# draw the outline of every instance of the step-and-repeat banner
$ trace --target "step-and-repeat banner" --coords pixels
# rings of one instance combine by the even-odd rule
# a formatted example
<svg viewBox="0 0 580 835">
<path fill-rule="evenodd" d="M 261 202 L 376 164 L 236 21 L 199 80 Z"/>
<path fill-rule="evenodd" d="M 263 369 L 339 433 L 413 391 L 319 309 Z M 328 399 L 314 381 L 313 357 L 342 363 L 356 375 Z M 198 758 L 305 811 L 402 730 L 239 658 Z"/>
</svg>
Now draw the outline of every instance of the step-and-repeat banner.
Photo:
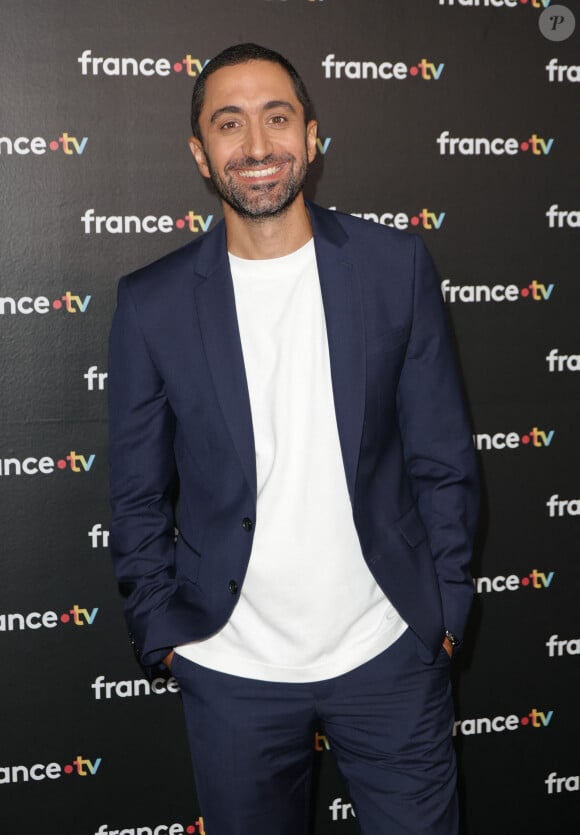
<svg viewBox="0 0 580 835">
<path fill-rule="evenodd" d="M 580 468 L 579 408 L 580 356 L 580 209 L 579 178 L 580 8 L 534 0 L 99 0 L 0 0 L 0 164 L 1 176 L 0 315 L 2 358 L 0 461 L 1 552 L 0 627 L 1 665 L 0 830 L 24 835 L 204 835 L 184 733 L 178 684 L 166 675 L 148 680 L 132 655 L 108 554 L 107 446 L 107 339 L 118 277 L 211 230 L 220 217 L 219 202 L 198 174 L 187 144 L 191 84 L 208 59 L 230 43 L 252 40 L 284 52 L 303 74 L 316 105 L 321 132 L 307 193 L 321 205 L 421 235 L 436 259 L 463 370 L 484 486 L 482 521 L 474 567 L 476 600 L 464 651 L 454 662 L 457 749 L 465 831 L 471 835 L 569 835 L 577 830 L 580 805 L 580 736 L 578 719 Z M 351 835 L 357 831 L 352 808 L 322 728 L 312 741 L 319 769 L 313 828 L 315 835 Z"/>
</svg>

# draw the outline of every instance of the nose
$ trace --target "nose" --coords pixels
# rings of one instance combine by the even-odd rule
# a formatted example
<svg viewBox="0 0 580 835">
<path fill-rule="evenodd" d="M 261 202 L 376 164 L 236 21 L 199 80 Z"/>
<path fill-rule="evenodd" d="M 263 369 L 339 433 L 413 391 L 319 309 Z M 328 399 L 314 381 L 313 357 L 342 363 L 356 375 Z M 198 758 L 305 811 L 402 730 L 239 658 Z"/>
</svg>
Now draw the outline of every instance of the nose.
<svg viewBox="0 0 580 835">
<path fill-rule="evenodd" d="M 244 146 L 243 150 L 245 155 L 256 160 L 262 160 L 271 153 L 272 147 L 271 141 L 268 135 L 266 126 L 259 120 L 252 120 L 248 122 L 246 133 L 244 137 Z"/>
</svg>

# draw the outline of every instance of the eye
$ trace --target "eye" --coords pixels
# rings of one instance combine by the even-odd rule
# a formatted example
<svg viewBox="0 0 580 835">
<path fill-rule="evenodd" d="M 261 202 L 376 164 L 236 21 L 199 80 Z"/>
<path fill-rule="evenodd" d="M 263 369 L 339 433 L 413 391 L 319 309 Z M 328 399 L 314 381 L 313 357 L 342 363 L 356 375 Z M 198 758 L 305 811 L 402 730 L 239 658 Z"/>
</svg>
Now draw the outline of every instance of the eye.
<svg viewBox="0 0 580 835">
<path fill-rule="evenodd" d="M 226 122 L 225 122 L 220 125 L 220 129 L 223 130 L 229 130 L 238 126 L 238 122 L 234 120 L 230 120 Z"/>
<path fill-rule="evenodd" d="M 280 114 L 276 114 L 278 115 L 275 115 L 270 118 L 270 122 L 276 125 L 281 125 L 287 122 L 288 120 L 286 116 Z"/>
</svg>

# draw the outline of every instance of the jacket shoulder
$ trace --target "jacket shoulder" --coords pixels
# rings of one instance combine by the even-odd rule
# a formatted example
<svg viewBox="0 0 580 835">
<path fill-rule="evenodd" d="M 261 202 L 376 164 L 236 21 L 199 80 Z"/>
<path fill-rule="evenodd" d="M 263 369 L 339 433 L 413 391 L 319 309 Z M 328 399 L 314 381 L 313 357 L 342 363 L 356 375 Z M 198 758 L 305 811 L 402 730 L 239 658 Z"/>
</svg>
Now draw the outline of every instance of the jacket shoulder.
<svg viewBox="0 0 580 835">
<path fill-rule="evenodd" d="M 157 296 L 175 288 L 185 282 L 190 283 L 194 281 L 198 266 L 203 257 L 203 252 L 207 250 L 208 246 L 219 247 L 223 237 L 223 221 L 216 225 L 211 231 L 199 237 L 185 245 L 122 277 L 120 283 L 126 286 L 130 291 L 132 296 L 137 296 L 143 300 L 152 295 Z"/>
</svg>

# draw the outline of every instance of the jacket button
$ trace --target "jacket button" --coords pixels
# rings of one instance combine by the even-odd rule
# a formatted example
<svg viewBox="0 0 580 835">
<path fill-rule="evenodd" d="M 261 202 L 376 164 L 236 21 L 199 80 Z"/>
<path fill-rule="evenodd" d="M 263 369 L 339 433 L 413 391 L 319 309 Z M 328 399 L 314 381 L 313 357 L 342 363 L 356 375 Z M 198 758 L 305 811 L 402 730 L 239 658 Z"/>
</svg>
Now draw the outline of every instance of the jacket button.
<svg viewBox="0 0 580 835">
<path fill-rule="evenodd" d="M 236 581 L 232 579 L 232 580 L 229 581 L 229 591 L 234 595 L 237 593 L 238 589 L 238 585 Z"/>
<path fill-rule="evenodd" d="M 253 523 L 251 519 L 247 517 L 245 517 L 242 521 L 242 525 L 243 529 L 247 532 L 251 531 L 253 527 Z"/>
</svg>

